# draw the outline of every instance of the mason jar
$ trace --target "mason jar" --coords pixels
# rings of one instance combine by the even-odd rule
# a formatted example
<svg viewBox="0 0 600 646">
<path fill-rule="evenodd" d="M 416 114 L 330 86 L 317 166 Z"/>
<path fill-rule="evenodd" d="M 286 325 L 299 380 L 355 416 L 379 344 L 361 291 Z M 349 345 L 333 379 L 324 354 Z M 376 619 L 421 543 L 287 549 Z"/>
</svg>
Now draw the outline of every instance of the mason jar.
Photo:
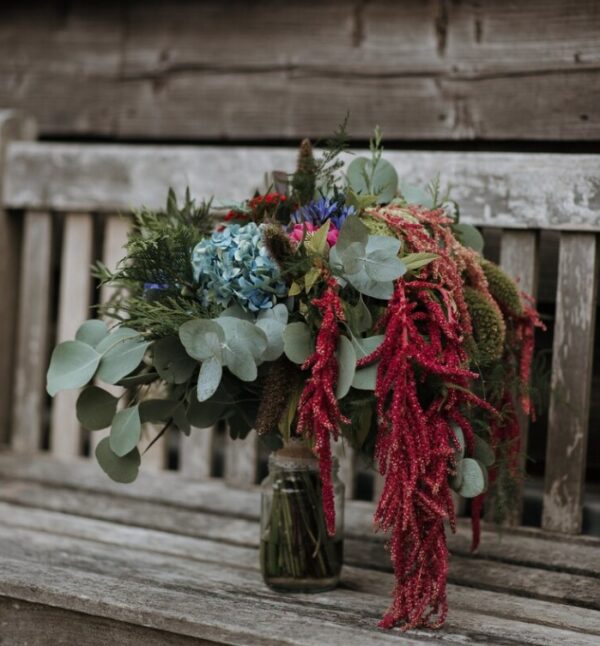
<svg viewBox="0 0 600 646">
<path fill-rule="evenodd" d="M 339 583 L 343 557 L 344 487 L 338 476 L 338 461 L 333 457 L 333 481 L 336 519 L 335 532 L 333 536 L 328 535 L 322 502 L 321 485 L 318 460 L 302 440 L 292 439 L 281 449 L 271 454 L 269 461 L 269 473 L 261 485 L 261 525 L 260 557 L 262 574 L 266 585 L 275 590 L 293 592 L 318 592 L 335 588 Z"/>
</svg>

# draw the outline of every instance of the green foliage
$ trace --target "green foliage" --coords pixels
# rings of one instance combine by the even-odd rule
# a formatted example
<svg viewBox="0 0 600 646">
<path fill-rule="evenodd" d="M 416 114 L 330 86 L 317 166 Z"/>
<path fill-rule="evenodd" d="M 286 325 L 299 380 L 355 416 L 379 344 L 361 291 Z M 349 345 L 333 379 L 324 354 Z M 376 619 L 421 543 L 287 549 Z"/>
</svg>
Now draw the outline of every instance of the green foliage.
<svg viewBox="0 0 600 646">
<path fill-rule="evenodd" d="M 406 272 L 406 267 L 398 257 L 401 244 L 398 239 L 386 236 L 370 236 L 367 228 L 357 216 L 350 216 L 346 220 L 340 231 L 337 243 L 330 251 L 329 261 L 332 268 L 336 271 L 358 291 L 364 295 L 383 300 L 388 300 L 393 295 L 393 281 Z"/>
<path fill-rule="evenodd" d="M 110 448 L 115 455 L 119 457 L 123 457 L 135 449 L 139 441 L 141 433 L 141 420 L 138 404 L 117 412 L 112 422 L 110 436 Z"/>
<path fill-rule="evenodd" d="M 338 376 L 336 388 L 336 395 L 337 399 L 341 399 L 347 395 L 353 382 L 356 369 L 356 353 L 352 343 L 345 335 L 340 335 L 338 343 L 338 348 L 336 354 L 338 365 Z"/>
<path fill-rule="evenodd" d="M 128 326 L 150 338 L 161 338 L 167 335 L 176 335 L 180 325 L 192 315 L 202 318 L 217 315 L 218 311 L 200 305 L 195 294 L 195 285 L 190 257 L 193 247 L 211 232 L 212 222 L 209 214 L 210 204 L 206 203 L 197 206 L 187 192 L 183 206 L 178 206 L 174 192 L 170 189 L 166 209 L 162 211 L 142 210 L 134 215 L 134 226 L 125 248 L 126 259 L 113 271 L 98 262 L 94 273 L 102 285 L 108 285 L 115 289 L 115 295 L 100 309 L 101 313 L 122 322 L 126 320 Z"/>
<path fill-rule="evenodd" d="M 96 377 L 108 384 L 115 384 L 138 367 L 149 345 L 138 332 L 126 327 L 122 327 L 117 329 L 111 334 L 103 338 L 99 343 L 96 349 L 102 356 Z"/>
<path fill-rule="evenodd" d="M 353 387 L 360 390 L 375 390 L 378 362 L 375 362 L 367 367 L 361 368 L 356 370 L 352 383 Z M 383 341 L 385 337 L 384 335 L 377 335 L 365 338 L 358 338 L 353 336 L 352 341 L 356 354 L 358 360 L 374 352 Z"/>
<path fill-rule="evenodd" d="M 109 443 L 109 438 L 103 438 L 96 447 L 95 454 L 96 458 L 100 466 L 107 475 L 113 480 L 120 483 L 129 483 L 134 481 L 137 477 L 141 461 L 139 452 L 136 448 L 127 454 L 121 457 L 117 456 L 111 449 Z"/>
<path fill-rule="evenodd" d="M 76 407 L 77 418 L 84 428 L 91 431 L 100 430 L 110 426 L 116 411 L 118 399 L 108 392 L 97 386 L 91 385 L 82 390 L 77 400 Z"/>
<path fill-rule="evenodd" d="M 99 319 L 90 319 L 92 320 L 85 321 L 78 329 L 75 336 L 75 339 L 95 348 L 109 333 L 109 330 L 105 322 Z"/>
<path fill-rule="evenodd" d="M 452 482 L 452 486 L 459 495 L 465 498 L 473 498 L 485 492 L 487 488 L 487 471 L 483 465 L 477 460 L 472 458 L 464 458 L 457 463 L 457 474 Z"/>
<path fill-rule="evenodd" d="M 314 351 L 314 341 L 309 326 L 303 322 L 294 322 L 287 325 L 283 333 L 284 347 L 284 352 L 288 359 L 294 363 L 302 365 Z"/>
<path fill-rule="evenodd" d="M 463 246 L 469 247 L 478 253 L 482 255 L 484 247 L 484 240 L 477 228 L 471 225 L 463 223 L 452 224 L 452 230 L 454 234 Z"/>
<path fill-rule="evenodd" d="M 349 165 L 346 171 L 346 178 L 348 186 L 351 192 L 358 196 L 374 196 L 376 202 L 380 204 L 390 203 L 396 195 L 398 187 L 398 178 L 395 168 L 387 161 L 382 158 L 383 148 L 381 144 L 381 130 L 376 126 L 374 136 L 370 142 L 371 159 L 360 157 L 353 160 Z"/>
<path fill-rule="evenodd" d="M 53 352 L 47 376 L 47 393 L 52 396 L 61 390 L 77 388 L 86 385 L 94 375 L 100 363 L 102 355 L 89 345 L 80 341 L 67 341 L 58 345 Z"/>
<path fill-rule="evenodd" d="M 153 364 L 161 379 L 170 384 L 182 384 L 187 382 L 192 376 L 197 367 L 197 362 L 189 356 L 178 337 L 174 336 L 166 336 L 154 343 L 152 348 L 153 352 Z"/>
</svg>

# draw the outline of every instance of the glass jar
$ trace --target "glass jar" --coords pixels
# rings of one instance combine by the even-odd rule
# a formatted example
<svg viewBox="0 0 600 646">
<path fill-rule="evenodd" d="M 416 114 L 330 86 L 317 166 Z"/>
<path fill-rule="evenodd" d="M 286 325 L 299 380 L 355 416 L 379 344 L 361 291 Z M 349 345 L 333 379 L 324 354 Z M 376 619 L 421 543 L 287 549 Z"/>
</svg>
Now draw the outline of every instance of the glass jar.
<svg viewBox="0 0 600 646">
<path fill-rule="evenodd" d="M 328 535 L 322 506 L 321 485 L 318 461 L 308 447 L 300 440 L 290 440 L 284 447 L 269 456 L 269 474 L 261 484 L 261 530 L 260 553 L 261 569 L 265 583 L 274 590 L 293 592 L 317 592 L 336 588 L 339 582 L 343 556 L 344 486 L 338 477 L 338 461 L 333 459 L 333 479 L 336 517 L 336 529 L 334 537 Z"/>
</svg>

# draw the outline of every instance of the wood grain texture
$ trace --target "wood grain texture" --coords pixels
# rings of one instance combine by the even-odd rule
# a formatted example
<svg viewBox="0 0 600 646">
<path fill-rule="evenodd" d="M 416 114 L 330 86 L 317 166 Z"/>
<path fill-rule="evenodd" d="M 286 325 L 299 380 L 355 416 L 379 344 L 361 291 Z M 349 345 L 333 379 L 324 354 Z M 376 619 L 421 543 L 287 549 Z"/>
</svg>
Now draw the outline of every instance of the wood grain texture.
<svg viewBox="0 0 600 646">
<path fill-rule="evenodd" d="M 211 472 L 215 427 L 209 428 L 192 428 L 190 436 L 181 438 L 179 449 L 180 472 L 185 477 L 192 479 L 205 480 L 211 476 Z"/>
<path fill-rule="evenodd" d="M 226 435 L 224 477 L 226 482 L 231 485 L 241 487 L 254 485 L 256 483 L 258 459 L 258 438 L 253 430 L 244 440 L 236 439 L 232 439 L 227 431 Z"/>
<path fill-rule="evenodd" d="M 237 628 L 237 640 L 225 643 L 255 643 L 257 628 L 262 639 L 272 635 L 262 621 L 272 621 L 271 612 L 277 611 L 288 627 L 280 643 L 305 644 L 319 638 L 333 644 L 345 642 L 331 641 L 326 632 L 332 624 L 340 630 L 340 639 L 351 640 L 349 629 L 354 631 L 354 638 L 371 643 L 372 634 L 384 640 L 400 636 L 393 633 L 371 632 L 392 584 L 392 575 L 363 568 L 345 567 L 342 588 L 325 595 L 284 595 L 268 592 L 257 575 L 256 548 L 241 550 L 219 541 L 212 547 L 205 541 L 182 543 L 177 534 L 162 534 L 28 509 L 13 508 L 0 525 L 0 543 L 3 548 L 3 560 L 0 564 L 0 592 L 31 601 L 41 601 L 55 605 L 124 621 L 168 629 L 187 634 L 197 634 L 198 623 L 204 624 L 208 632 L 202 636 L 214 638 L 211 627 L 218 613 L 220 630 Z M 507 594 L 462 588 L 450 585 L 451 615 L 446 627 L 435 635 L 436 641 L 456 641 L 460 636 L 469 643 L 558 643 L 563 638 L 577 644 L 592 644 L 600 632 L 600 613 L 532 599 L 525 603 Z M 310 619 L 314 628 L 295 633 L 293 612 Z M 48 575 L 31 586 L 31 564 L 41 565 Z M 408 637 L 419 642 L 434 637 L 425 631 L 415 631 Z M 186 595 L 195 597 L 196 611 L 192 618 L 187 611 Z M 227 621 L 225 613 L 233 606 L 241 611 Z M 246 610 L 250 598 L 254 601 L 254 618 Z M 154 611 L 152 621 L 142 611 L 143 606 Z M 116 578 L 116 573 L 127 571 L 127 577 Z M 108 588 L 112 591 L 109 597 L 101 592 Z M 12 564 L 19 565 L 20 579 Z M 166 595 L 176 591 L 179 599 Z M 177 622 L 172 616 L 177 607 Z"/>
<path fill-rule="evenodd" d="M 538 259 L 539 234 L 535 231 L 504 231 L 501 238 L 500 257 L 500 267 L 518 283 L 519 289 L 535 298 L 537 294 L 539 257 Z M 507 514 L 506 522 L 512 526 L 520 526 L 523 509 L 523 493 L 524 483 L 522 478 L 517 485 L 518 490 L 514 506 Z M 525 473 L 525 464 L 527 452 L 529 425 L 529 417 L 522 412 L 519 407 L 517 414 L 521 432 L 521 445 L 522 449 L 520 457 L 521 468 Z"/>
<path fill-rule="evenodd" d="M 5 161 L 7 147 L 10 141 L 35 138 L 35 124 L 14 111 L 0 110 L 0 293 L 2 294 L 3 314 L 0 318 L 0 444 L 8 443 L 9 436 L 14 376 L 14 351 L 16 331 L 16 316 L 18 309 L 18 291 L 21 239 L 20 218 L 2 208 L 4 180 L 6 170 Z"/>
<path fill-rule="evenodd" d="M 93 232 L 94 226 L 92 214 L 68 214 L 64 217 L 59 294 L 59 304 L 56 343 L 74 339 L 78 326 L 92 316 L 91 309 L 91 287 L 90 267 L 92 263 Z M 50 449 L 56 455 L 66 457 L 80 455 L 82 446 L 82 430 L 75 411 L 79 390 L 61 391 L 54 397 L 51 410 Z"/>
<path fill-rule="evenodd" d="M 215 197 L 222 201 L 247 199 L 262 182 L 264 174 L 274 168 L 292 172 L 295 166 L 296 148 L 214 147 L 32 143 L 16 143 L 10 145 L 7 152 L 7 170 L 4 200 L 6 207 L 19 208 L 121 212 L 145 205 L 152 208 L 163 208 L 168 188 L 173 187 L 180 196 L 188 186 L 197 199 Z M 492 227 L 600 231 L 600 175 L 597 156 L 530 153 L 471 153 L 386 151 L 386 157 L 396 168 L 400 177 L 412 184 L 424 186 L 439 173 L 443 186 L 451 185 L 453 198 L 460 204 L 462 220 L 481 226 Z"/>
<path fill-rule="evenodd" d="M 73 3 L 66 9 L 39 0 L 24 7 L 15 3 L 4 12 L 0 33 L 0 105 L 34 110 L 44 134 L 196 139 L 236 139 L 321 137 L 330 134 L 349 109 L 353 134 L 366 139 L 379 122 L 390 139 L 534 139 L 591 140 L 600 138 L 600 120 L 596 107 L 600 97 L 599 40 L 600 20 L 594 0 L 539 0 L 507 6 L 505 2 L 464 3 L 376 0 L 358 4 L 349 0 L 275 2 L 264 0 L 249 5 L 238 1 L 175 2 L 151 5 L 135 0 L 124 5 Z"/>
<path fill-rule="evenodd" d="M 597 237 L 592 234 L 563 233 L 560 240 L 559 270 L 553 350 L 551 391 L 542 522 L 545 529 L 575 534 L 581 532 L 583 496 L 587 448 L 589 409 L 590 403 L 597 290 L 599 267 Z"/>
<path fill-rule="evenodd" d="M 25 216 L 23 248 L 21 261 L 18 318 L 19 324 L 16 351 L 14 401 L 12 419 L 12 448 L 18 452 L 33 453 L 41 448 L 42 433 L 45 422 L 46 378 L 50 329 L 50 307 L 52 288 L 52 216 L 46 212 L 27 212 Z"/>
<path fill-rule="evenodd" d="M 71 646 L 75 643 L 79 646 L 104 646 L 108 643 L 113 643 L 119 646 L 182 646 L 208 646 L 216 643 L 148 628 L 79 612 L 75 612 L 47 605 L 0 597 L 0 632 L 3 646 L 50 646 Z M 44 630 L 40 630 L 40 626 L 44 626 Z"/>
</svg>

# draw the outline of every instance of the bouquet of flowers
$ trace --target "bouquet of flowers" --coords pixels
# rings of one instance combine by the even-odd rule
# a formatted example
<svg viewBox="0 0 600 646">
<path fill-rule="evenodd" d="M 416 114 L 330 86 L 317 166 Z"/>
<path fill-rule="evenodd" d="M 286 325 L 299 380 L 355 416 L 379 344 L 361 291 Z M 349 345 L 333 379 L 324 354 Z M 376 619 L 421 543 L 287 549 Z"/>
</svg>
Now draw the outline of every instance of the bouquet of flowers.
<svg viewBox="0 0 600 646">
<path fill-rule="evenodd" d="M 445 523 L 454 529 L 455 515 L 452 492 L 471 500 L 475 547 L 484 496 L 491 498 L 496 513 L 511 506 L 511 492 L 520 474 L 519 411 L 532 412 L 528 387 L 535 328 L 542 326 L 532 302 L 499 267 L 481 257 L 483 241 L 477 229 L 460 222 L 458 206 L 440 193 L 439 180 L 424 190 L 409 187 L 399 190 L 397 172 L 382 156 L 381 137 L 376 129 L 369 157 L 355 157 L 346 168 L 340 158 L 344 138 L 336 137 L 317 160 L 308 141 L 302 142 L 296 171 L 279 188 L 227 207 L 214 224 L 215 207 L 208 203 L 197 206 L 188 194 L 182 207 L 170 191 L 165 212 L 138 211 L 123 260 L 114 271 L 99 264 L 95 271 L 101 282 L 116 288 L 114 297 L 102 309 L 103 318 L 84 322 L 74 340 L 59 344 L 52 355 L 47 385 L 50 396 L 65 388 L 83 388 L 77 402 L 77 417 L 90 431 L 110 427 L 110 435 L 97 445 L 96 456 L 103 470 L 116 481 L 131 482 L 138 473 L 142 424 L 162 423 L 158 436 L 172 428 L 189 435 L 191 427 L 207 427 L 225 418 L 233 436 L 244 438 L 252 429 L 274 450 L 292 438 L 302 438 L 318 460 L 319 512 L 314 531 L 336 533 L 331 441 L 341 438 L 385 477 L 375 514 L 375 528 L 387 533 L 396 582 L 392 603 L 380 624 L 385 627 L 441 626 L 447 614 L 446 583 L 448 568 Z M 120 398 L 97 383 L 123 386 Z"/>
</svg>

